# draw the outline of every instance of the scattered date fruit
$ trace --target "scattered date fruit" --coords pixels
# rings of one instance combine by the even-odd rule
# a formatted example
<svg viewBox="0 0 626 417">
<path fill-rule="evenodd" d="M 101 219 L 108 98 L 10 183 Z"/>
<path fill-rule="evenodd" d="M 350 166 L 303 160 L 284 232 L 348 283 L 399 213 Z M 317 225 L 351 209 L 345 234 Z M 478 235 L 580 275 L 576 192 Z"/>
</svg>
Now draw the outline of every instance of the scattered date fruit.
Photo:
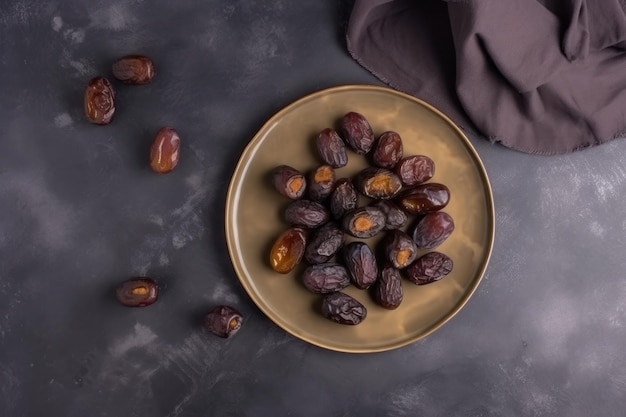
<svg viewBox="0 0 626 417">
<path fill-rule="evenodd" d="M 375 138 L 373 131 L 368 121 L 362 114 L 355 112 L 349 112 L 341 119 L 340 124 L 343 137 L 349 147 L 355 152 L 360 155 L 368 153 L 374 144 Z"/>
<path fill-rule="evenodd" d="M 286 207 L 284 216 L 287 223 L 296 226 L 308 228 L 315 228 L 320 226 L 327 222 L 330 218 L 330 213 L 323 205 L 317 202 L 310 200 L 301 199 L 293 201 Z"/>
<path fill-rule="evenodd" d="M 150 305 L 157 301 L 158 295 L 158 286 L 156 282 L 150 278 L 144 277 L 138 277 L 123 282 L 116 288 L 116 296 L 118 301 L 123 305 L 129 307 L 145 307 Z"/>
<path fill-rule="evenodd" d="M 364 242 L 360 241 L 354 241 L 345 246 L 343 252 L 343 262 L 346 267 L 350 277 L 351 282 L 359 289 L 366 289 L 376 282 L 378 274 L 378 264 L 374 253 L 370 247 Z"/>
<path fill-rule="evenodd" d="M 442 244 L 451 235 L 455 228 L 454 222 L 452 218 L 448 213 L 441 211 L 436 211 L 438 212 L 429 213 L 423 216 L 416 224 L 412 232 L 413 240 L 419 249 L 432 249 Z"/>
<path fill-rule="evenodd" d="M 322 160 L 327 164 L 334 168 L 338 168 L 346 166 L 348 162 L 348 157 L 345 143 L 336 131 L 327 127 L 319 133 L 316 142 L 318 152 Z"/>
<path fill-rule="evenodd" d="M 305 254 L 305 260 L 311 264 L 320 264 L 329 261 L 339 250 L 343 245 L 345 241 L 345 233 L 333 222 L 329 222 L 314 231 L 306 247 Z"/>
<path fill-rule="evenodd" d="M 281 194 L 286 197 L 294 200 L 303 197 L 306 189 L 306 181 L 305 177 L 301 172 L 290 166 L 286 165 L 282 165 L 273 169 L 271 173 L 272 183 L 273 187 Z"/>
<path fill-rule="evenodd" d="M 450 194 L 449 190 L 445 185 L 437 183 L 424 183 L 408 189 L 399 196 L 397 202 L 402 209 L 409 214 L 416 215 L 421 215 L 440 210 L 444 208 L 448 203 L 450 199 Z"/>
<path fill-rule="evenodd" d="M 116 109 L 115 104 L 115 92 L 109 80 L 100 76 L 91 79 L 85 91 L 84 100 L 84 109 L 87 119 L 92 123 L 99 125 L 106 125 L 111 122 Z"/>
<path fill-rule="evenodd" d="M 223 338 L 228 338 L 234 336 L 241 328 L 243 324 L 243 316 L 236 310 L 229 306 L 221 305 L 215 307 L 204 316 L 203 324 L 205 329 L 217 336 Z"/>
<path fill-rule="evenodd" d="M 332 194 L 335 183 L 335 171 L 333 167 L 329 165 L 320 165 L 308 173 L 307 177 L 308 195 L 311 200 L 319 202 L 323 202 Z"/>
<path fill-rule="evenodd" d="M 116 60 L 112 65 L 112 72 L 115 78 L 123 83 L 133 85 L 142 85 L 150 83 L 155 77 L 156 73 L 153 61 L 149 57 L 142 55 L 127 55 Z"/>
<path fill-rule="evenodd" d="M 403 148 L 401 136 L 396 132 L 388 131 L 380 135 L 374 144 L 373 148 L 371 151 L 371 160 L 374 165 L 382 168 L 393 169 L 401 159 L 403 155 Z"/>
<path fill-rule="evenodd" d="M 181 139 L 177 131 L 171 127 L 162 127 L 156 134 L 150 150 L 150 166 L 153 171 L 160 174 L 167 174 L 174 170 L 178 165 L 180 158 Z"/>
</svg>

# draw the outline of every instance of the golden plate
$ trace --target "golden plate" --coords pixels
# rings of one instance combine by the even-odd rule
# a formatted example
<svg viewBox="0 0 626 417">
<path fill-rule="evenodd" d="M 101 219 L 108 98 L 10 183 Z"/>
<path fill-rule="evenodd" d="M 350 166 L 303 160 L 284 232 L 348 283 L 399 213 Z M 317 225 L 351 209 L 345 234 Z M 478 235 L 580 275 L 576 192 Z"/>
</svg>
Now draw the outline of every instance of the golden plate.
<svg viewBox="0 0 626 417">
<path fill-rule="evenodd" d="M 245 290 L 261 310 L 275 323 L 289 333 L 314 345 L 337 351 L 359 353 L 383 351 L 405 346 L 432 333 L 453 317 L 469 299 L 481 280 L 490 257 L 494 239 L 494 211 L 491 187 L 482 162 L 466 136 L 440 111 L 414 97 L 386 88 L 374 86 L 342 86 L 321 91 L 302 98 L 280 111 L 267 121 L 245 149 L 234 172 L 227 196 L 226 213 L 226 233 L 229 252 L 236 272 Z M 377 135 L 387 130 L 394 130 L 403 137 L 404 155 L 425 154 L 434 160 L 436 169 L 433 181 L 448 185 L 452 198 L 445 209 L 455 220 L 456 229 L 448 240 L 436 249 L 449 255 L 454 260 L 454 268 L 450 275 L 435 283 L 419 286 L 403 280 L 404 299 L 398 310 L 388 311 L 376 305 L 367 292 L 351 286 L 344 291 L 358 299 L 368 308 L 367 319 L 355 326 L 337 324 L 325 318 L 317 311 L 321 296 L 307 292 L 298 279 L 299 268 L 286 276 L 274 272 L 269 265 L 269 251 L 275 239 L 287 227 L 281 216 L 288 201 L 273 189 L 268 179 L 269 171 L 280 164 L 290 165 L 304 172 L 320 163 L 315 150 L 314 139 L 323 128 L 336 126 L 337 121 L 349 111 L 359 112 L 366 117 Z M 348 165 L 337 170 L 337 178 L 350 176 L 367 165 L 363 157 L 350 152 Z"/>
</svg>

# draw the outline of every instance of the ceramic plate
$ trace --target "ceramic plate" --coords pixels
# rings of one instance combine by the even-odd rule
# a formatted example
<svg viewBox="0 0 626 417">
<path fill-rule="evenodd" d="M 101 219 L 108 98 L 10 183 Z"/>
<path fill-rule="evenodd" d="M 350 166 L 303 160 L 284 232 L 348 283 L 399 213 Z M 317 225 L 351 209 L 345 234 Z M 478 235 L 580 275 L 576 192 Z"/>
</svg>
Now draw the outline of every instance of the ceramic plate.
<svg viewBox="0 0 626 417">
<path fill-rule="evenodd" d="M 314 93 L 291 104 L 270 118 L 249 143 L 238 162 L 228 191 L 226 209 L 226 233 L 229 252 L 237 275 L 246 291 L 259 308 L 275 323 L 290 334 L 314 345 L 337 351 L 360 353 L 390 350 L 412 343 L 432 333 L 457 314 L 478 286 L 489 260 L 494 240 L 494 210 L 491 188 L 483 165 L 469 140 L 446 116 L 428 104 L 415 98 L 387 88 L 372 86 L 342 86 Z M 308 292 L 299 281 L 300 267 L 285 275 L 274 272 L 269 265 L 269 251 L 276 237 L 288 227 L 282 216 L 288 200 L 273 189 L 267 175 L 276 166 L 286 164 L 304 172 L 320 164 L 315 145 L 316 135 L 326 127 L 336 128 L 338 120 L 349 111 L 359 112 L 368 119 L 376 135 L 389 130 L 397 131 L 403 139 L 404 155 L 421 154 L 433 158 L 436 168 L 432 181 L 447 184 L 451 194 L 450 202 L 444 210 L 454 218 L 456 229 L 449 239 L 436 249 L 450 256 L 454 262 L 454 270 L 440 281 L 420 287 L 403 279 L 404 299 L 399 308 L 390 311 L 376 305 L 368 292 L 351 286 L 344 291 L 364 303 L 368 311 L 367 318 L 357 326 L 340 325 L 325 318 L 319 313 L 320 296 Z M 365 158 L 350 152 L 348 165 L 337 170 L 337 178 L 351 176 L 367 165 Z M 376 237 L 367 242 L 375 244 Z"/>
</svg>

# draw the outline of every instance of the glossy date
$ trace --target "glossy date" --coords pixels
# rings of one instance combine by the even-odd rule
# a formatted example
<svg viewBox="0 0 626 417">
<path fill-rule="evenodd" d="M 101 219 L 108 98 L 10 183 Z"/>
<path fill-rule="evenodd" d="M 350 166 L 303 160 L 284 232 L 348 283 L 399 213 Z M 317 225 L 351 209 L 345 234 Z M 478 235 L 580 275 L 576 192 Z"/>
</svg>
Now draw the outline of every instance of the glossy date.
<svg viewBox="0 0 626 417">
<path fill-rule="evenodd" d="M 390 199 L 397 195 L 402 190 L 402 183 L 399 177 L 391 171 L 383 168 L 373 167 L 368 167 L 359 172 L 355 178 L 354 182 L 355 186 L 359 192 L 368 197 L 375 199 Z"/>
<path fill-rule="evenodd" d="M 412 232 L 412 237 L 418 248 L 427 249 L 431 249 L 440 245 L 449 238 L 455 228 L 453 219 L 448 213 L 441 211 L 425 214 L 415 225 Z"/>
<path fill-rule="evenodd" d="M 294 227 L 286 230 L 277 237 L 270 251 L 269 258 L 270 264 L 273 270 L 282 274 L 286 274 L 292 271 L 302 260 L 305 252 L 307 240 L 305 232 L 302 228 Z"/>
<path fill-rule="evenodd" d="M 363 239 L 371 238 L 381 232 L 385 225 L 385 214 L 379 209 L 372 206 L 363 206 L 349 212 L 342 219 L 342 229 L 352 236 Z"/>
<path fill-rule="evenodd" d="M 139 277 L 122 282 L 116 289 L 116 296 L 118 301 L 123 305 L 129 307 L 145 307 L 150 305 L 157 301 L 158 297 L 158 286 L 156 282 L 150 278 L 144 277 Z"/>
<path fill-rule="evenodd" d="M 103 77 L 96 77 L 90 80 L 84 94 L 84 109 L 87 119 L 92 123 L 99 125 L 105 125 L 111 122 L 116 110 L 115 101 L 115 92 L 109 80 Z"/>
<path fill-rule="evenodd" d="M 368 153 L 374 144 L 375 138 L 373 131 L 370 124 L 362 114 L 355 112 L 348 112 L 340 121 L 340 131 L 344 140 L 351 149 L 358 154 L 362 155 Z"/>
<path fill-rule="evenodd" d="M 419 258 L 407 268 L 406 273 L 408 280 L 418 285 L 424 285 L 440 280 L 449 274 L 453 268 L 453 262 L 451 258 L 440 252 L 433 251 L 424 255 Z"/>
<path fill-rule="evenodd" d="M 345 167 L 348 161 L 348 157 L 345 143 L 336 131 L 327 127 L 318 134 L 316 141 L 316 145 L 319 156 L 323 160 L 325 164 L 332 166 L 334 168 Z"/>
<path fill-rule="evenodd" d="M 413 215 L 421 215 L 440 210 L 444 208 L 449 203 L 450 197 L 450 192 L 446 185 L 436 183 L 425 183 L 411 188 L 401 194 L 396 200 L 399 206 L 406 212 Z"/>
<path fill-rule="evenodd" d="M 403 155 L 403 146 L 401 137 L 397 132 L 387 131 L 380 135 L 379 137 L 375 142 L 371 152 L 371 160 L 374 165 L 382 168 L 393 169 L 401 159 Z"/>
<path fill-rule="evenodd" d="M 303 197 L 306 190 L 306 180 L 304 175 L 298 170 L 288 165 L 280 165 L 272 170 L 271 174 L 271 181 L 274 188 L 281 194 L 286 197 L 294 200 Z"/>
</svg>

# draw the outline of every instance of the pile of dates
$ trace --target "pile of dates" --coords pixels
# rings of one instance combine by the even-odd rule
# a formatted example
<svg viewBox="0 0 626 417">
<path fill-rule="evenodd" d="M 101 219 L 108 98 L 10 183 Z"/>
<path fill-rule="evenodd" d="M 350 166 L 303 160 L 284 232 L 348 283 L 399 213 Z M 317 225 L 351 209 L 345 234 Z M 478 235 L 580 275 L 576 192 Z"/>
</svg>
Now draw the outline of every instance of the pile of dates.
<svg viewBox="0 0 626 417">
<path fill-rule="evenodd" d="M 303 172 L 289 165 L 275 166 L 270 176 L 274 188 L 281 194 L 291 200 L 284 211 L 284 219 L 289 226 L 276 238 L 269 255 L 270 266 L 278 273 L 288 274 L 301 264 L 299 276 L 304 287 L 313 293 L 322 294 L 321 314 L 336 323 L 353 325 L 361 323 L 367 316 L 366 306 L 341 290 L 351 285 L 369 292 L 377 304 L 386 309 L 395 310 L 403 300 L 403 279 L 420 286 L 440 280 L 451 272 L 454 262 L 446 254 L 434 250 L 451 235 L 455 228 L 453 218 L 442 210 L 450 201 L 450 191 L 446 185 L 431 181 L 435 173 L 435 163 L 426 155 L 403 155 L 402 137 L 395 131 L 387 131 L 377 136 L 364 115 L 351 111 L 340 119 L 337 129 L 324 128 L 315 139 L 320 163 L 309 171 Z M 368 166 L 350 177 L 339 176 L 340 169 L 346 166 L 350 155 L 367 159 Z"/>
</svg>

